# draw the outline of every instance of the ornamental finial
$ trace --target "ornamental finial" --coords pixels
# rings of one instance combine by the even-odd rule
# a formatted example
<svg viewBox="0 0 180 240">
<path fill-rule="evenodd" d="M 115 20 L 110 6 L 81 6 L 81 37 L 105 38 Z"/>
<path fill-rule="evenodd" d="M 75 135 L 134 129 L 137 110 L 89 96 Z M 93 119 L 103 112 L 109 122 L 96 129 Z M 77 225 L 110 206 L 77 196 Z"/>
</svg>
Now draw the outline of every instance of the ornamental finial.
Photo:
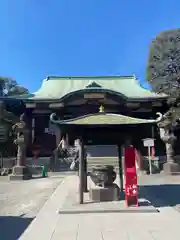
<svg viewBox="0 0 180 240">
<path fill-rule="evenodd" d="M 105 109 L 103 105 L 102 104 L 99 108 L 99 112 L 101 113 L 104 112 Z"/>
</svg>

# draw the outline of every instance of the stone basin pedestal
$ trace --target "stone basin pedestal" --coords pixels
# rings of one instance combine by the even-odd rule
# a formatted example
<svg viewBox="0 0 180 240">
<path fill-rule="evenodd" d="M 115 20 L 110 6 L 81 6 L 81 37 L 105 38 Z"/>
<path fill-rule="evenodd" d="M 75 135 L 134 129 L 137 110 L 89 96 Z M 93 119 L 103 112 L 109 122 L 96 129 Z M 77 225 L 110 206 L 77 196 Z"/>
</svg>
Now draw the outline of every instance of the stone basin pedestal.
<svg viewBox="0 0 180 240">
<path fill-rule="evenodd" d="M 10 176 L 9 174 L 9 179 L 12 180 L 28 180 L 32 178 L 32 175 L 28 167 L 24 166 L 14 166 L 12 170 L 12 174 Z"/>
<path fill-rule="evenodd" d="M 120 191 L 118 186 L 114 182 L 116 178 L 116 172 L 114 171 L 114 167 L 110 165 L 106 165 L 108 166 L 98 166 L 94 167 L 91 173 L 90 172 L 90 177 L 93 183 L 93 185 L 90 189 L 89 194 L 91 200 L 95 202 L 110 201 L 116 201 L 119 199 L 119 195 Z"/>
</svg>

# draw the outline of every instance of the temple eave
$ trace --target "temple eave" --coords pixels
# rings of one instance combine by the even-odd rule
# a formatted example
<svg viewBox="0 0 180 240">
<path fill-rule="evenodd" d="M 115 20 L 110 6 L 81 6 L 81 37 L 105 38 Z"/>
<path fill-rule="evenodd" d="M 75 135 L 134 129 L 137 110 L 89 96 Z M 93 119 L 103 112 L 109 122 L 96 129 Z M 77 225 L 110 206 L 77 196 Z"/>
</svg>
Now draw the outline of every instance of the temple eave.
<svg viewBox="0 0 180 240">
<path fill-rule="evenodd" d="M 157 123 L 162 120 L 162 116 L 160 113 L 156 113 L 160 116 L 157 119 L 153 120 L 143 119 L 135 118 L 118 114 L 102 113 L 90 114 L 82 116 L 77 118 L 65 120 L 61 120 L 56 118 L 56 114 L 54 113 L 50 116 L 51 122 L 52 122 L 56 124 L 73 125 L 124 125 L 149 124 L 153 124 Z"/>
</svg>

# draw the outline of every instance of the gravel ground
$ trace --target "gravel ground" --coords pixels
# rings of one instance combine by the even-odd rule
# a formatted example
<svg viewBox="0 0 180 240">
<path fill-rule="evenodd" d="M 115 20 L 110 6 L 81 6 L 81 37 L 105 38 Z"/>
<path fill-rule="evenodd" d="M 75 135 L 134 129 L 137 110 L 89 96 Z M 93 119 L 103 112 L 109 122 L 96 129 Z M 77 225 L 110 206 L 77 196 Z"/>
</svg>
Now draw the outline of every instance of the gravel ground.
<svg viewBox="0 0 180 240">
<path fill-rule="evenodd" d="M 53 178 L 35 179 L 27 181 L 9 181 L 1 180 L 0 178 L 0 216 L 17 216 L 15 217 L 21 216 L 30 218 L 34 218 L 38 212 L 45 202 L 53 192 L 60 183 L 62 181 L 62 177 L 58 177 L 60 178 Z"/>
<path fill-rule="evenodd" d="M 0 239 L 5 240 L 18 240 L 20 236 L 28 226 L 33 219 L 37 214 L 47 200 L 52 194 L 57 187 L 61 182 L 64 176 L 54 177 L 39 179 L 34 179 L 27 181 L 8 181 L 6 177 L 0 177 Z"/>
</svg>

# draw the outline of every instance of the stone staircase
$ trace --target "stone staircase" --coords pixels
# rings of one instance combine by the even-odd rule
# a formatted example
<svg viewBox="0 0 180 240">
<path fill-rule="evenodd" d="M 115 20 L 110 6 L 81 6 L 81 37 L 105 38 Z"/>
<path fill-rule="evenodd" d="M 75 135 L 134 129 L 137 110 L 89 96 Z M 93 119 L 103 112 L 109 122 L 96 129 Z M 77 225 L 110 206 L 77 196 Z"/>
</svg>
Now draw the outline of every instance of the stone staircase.
<svg viewBox="0 0 180 240">
<path fill-rule="evenodd" d="M 101 145 L 95 146 L 96 145 L 89 146 L 91 145 L 87 146 L 86 145 L 87 155 L 88 156 L 87 158 L 88 166 L 87 164 L 88 171 L 91 171 L 94 166 L 99 165 L 113 165 L 115 169 L 115 170 L 119 171 L 118 160 L 117 154 L 118 154 L 117 146 L 109 145 Z"/>
<path fill-rule="evenodd" d="M 116 157 L 88 157 L 87 160 L 87 171 L 89 172 L 93 170 L 91 169 L 97 165 L 113 165 L 116 171 L 120 171 L 117 169 L 119 169 L 118 164 L 118 158 Z M 55 169 L 56 167 L 56 171 L 69 171 L 70 169 L 70 162 L 68 162 L 63 159 L 59 159 L 57 163 Z"/>
<path fill-rule="evenodd" d="M 117 169 L 118 171 L 118 166 L 117 147 L 115 146 L 107 145 L 89 146 L 86 146 L 87 158 L 87 171 L 92 171 L 92 168 L 97 165 L 113 165 L 116 171 Z M 74 148 L 69 148 L 69 152 L 71 157 L 62 159 L 58 159 L 56 166 L 56 170 L 59 171 L 67 171 L 70 169 L 70 165 L 73 159 L 73 154 Z"/>
<path fill-rule="evenodd" d="M 119 171 L 118 160 L 118 158 L 116 157 L 108 157 L 104 156 L 106 157 L 88 157 L 87 160 L 87 171 L 89 172 L 93 170 L 91 169 L 97 165 L 113 165 L 116 171 Z M 69 162 L 63 159 L 59 159 L 57 162 L 55 167 L 56 171 L 62 171 L 60 172 L 70 171 L 70 166 L 71 162 L 69 160 Z"/>
<path fill-rule="evenodd" d="M 103 157 L 88 157 L 87 160 L 87 169 L 89 172 L 92 171 L 92 168 L 97 165 L 113 165 L 116 171 L 118 172 L 119 170 L 118 161 L 118 157 L 109 157 L 105 156 Z"/>
</svg>

